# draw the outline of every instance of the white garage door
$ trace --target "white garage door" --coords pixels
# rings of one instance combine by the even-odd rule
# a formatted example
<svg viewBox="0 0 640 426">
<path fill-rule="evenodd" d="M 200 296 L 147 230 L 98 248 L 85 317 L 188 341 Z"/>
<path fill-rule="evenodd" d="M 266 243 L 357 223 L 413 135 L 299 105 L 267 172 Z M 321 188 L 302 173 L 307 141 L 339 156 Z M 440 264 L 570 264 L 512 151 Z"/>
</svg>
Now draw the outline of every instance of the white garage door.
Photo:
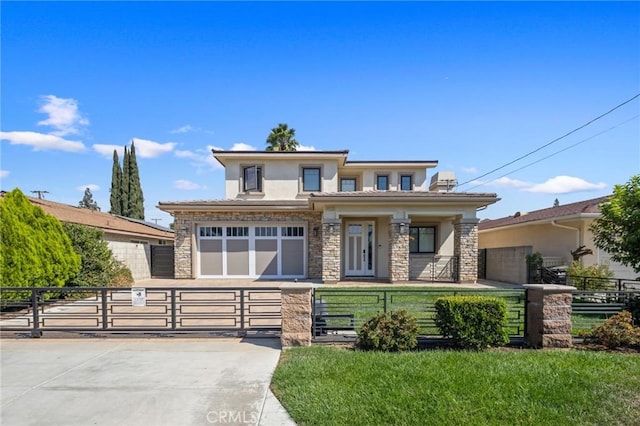
<svg viewBox="0 0 640 426">
<path fill-rule="evenodd" d="M 199 226 L 197 231 L 198 249 L 199 278 L 306 278 L 306 226 L 302 224 L 286 224 L 275 226 L 264 226 L 264 224 L 232 224 Z"/>
</svg>

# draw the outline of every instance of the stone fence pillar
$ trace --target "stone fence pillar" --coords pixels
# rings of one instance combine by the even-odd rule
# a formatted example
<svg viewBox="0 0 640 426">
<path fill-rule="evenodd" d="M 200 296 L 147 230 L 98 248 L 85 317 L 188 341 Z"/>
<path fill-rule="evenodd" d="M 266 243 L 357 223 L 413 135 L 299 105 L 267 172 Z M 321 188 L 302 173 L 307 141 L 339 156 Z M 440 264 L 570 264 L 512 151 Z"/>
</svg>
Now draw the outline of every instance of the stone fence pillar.
<svg viewBox="0 0 640 426">
<path fill-rule="evenodd" d="M 530 346 L 545 348 L 566 348 L 572 346 L 571 328 L 572 324 L 572 292 L 577 289 L 571 286 L 544 284 L 524 284 L 527 291 L 526 301 L 527 305 L 527 330 L 526 341 Z"/>
<path fill-rule="evenodd" d="M 281 312 L 282 320 L 281 343 L 282 347 L 301 346 L 310 346 L 312 337 L 312 291 L 315 286 L 308 284 L 283 284 L 280 286 L 281 292 Z"/>
</svg>

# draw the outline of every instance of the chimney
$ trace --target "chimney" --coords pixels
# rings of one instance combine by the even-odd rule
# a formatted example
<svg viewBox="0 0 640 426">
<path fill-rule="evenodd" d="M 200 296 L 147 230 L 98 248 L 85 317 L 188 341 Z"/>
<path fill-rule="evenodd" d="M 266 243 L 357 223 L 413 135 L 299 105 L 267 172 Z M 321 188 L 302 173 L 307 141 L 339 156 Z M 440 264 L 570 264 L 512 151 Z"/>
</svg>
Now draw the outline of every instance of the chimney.
<svg viewBox="0 0 640 426">
<path fill-rule="evenodd" d="M 454 191 L 458 183 L 454 172 L 450 171 L 441 171 L 432 176 L 430 183 L 429 190 L 433 192 L 449 192 Z"/>
</svg>

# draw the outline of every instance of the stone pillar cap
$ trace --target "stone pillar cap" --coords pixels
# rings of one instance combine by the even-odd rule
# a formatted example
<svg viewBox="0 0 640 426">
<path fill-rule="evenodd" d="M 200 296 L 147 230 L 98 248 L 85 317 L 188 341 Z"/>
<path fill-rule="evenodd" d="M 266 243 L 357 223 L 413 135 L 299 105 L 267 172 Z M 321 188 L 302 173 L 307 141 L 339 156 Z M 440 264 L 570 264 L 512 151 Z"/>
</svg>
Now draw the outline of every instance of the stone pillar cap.
<svg viewBox="0 0 640 426">
<path fill-rule="evenodd" d="M 540 289 L 545 291 L 554 292 L 572 292 L 577 290 L 577 288 L 572 286 L 565 285 L 551 284 L 523 284 L 523 287 L 527 289 Z"/>
</svg>

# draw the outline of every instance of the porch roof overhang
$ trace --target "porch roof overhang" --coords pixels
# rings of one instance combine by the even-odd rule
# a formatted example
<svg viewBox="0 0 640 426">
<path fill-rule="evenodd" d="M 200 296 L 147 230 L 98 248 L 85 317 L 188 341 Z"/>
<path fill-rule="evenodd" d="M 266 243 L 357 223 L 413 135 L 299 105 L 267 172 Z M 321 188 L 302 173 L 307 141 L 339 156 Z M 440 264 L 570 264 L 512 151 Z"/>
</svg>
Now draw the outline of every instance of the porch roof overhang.
<svg viewBox="0 0 640 426">
<path fill-rule="evenodd" d="M 236 199 L 228 199 L 226 200 L 203 200 L 179 202 L 159 202 L 158 207 L 160 210 L 172 213 L 191 211 L 225 212 L 232 211 L 289 211 L 293 210 L 302 211 L 310 211 L 309 204 L 306 200 L 258 200 Z"/>
<path fill-rule="evenodd" d="M 420 191 L 367 191 L 363 192 L 311 193 L 309 199 L 309 203 L 314 210 L 321 209 L 326 206 L 355 205 L 359 205 L 366 204 L 370 205 L 377 204 L 405 206 L 410 205 L 418 205 L 422 206 L 431 205 L 463 205 L 467 207 L 471 207 L 478 208 L 487 206 L 500 200 L 495 193 L 448 193 Z"/>
</svg>

